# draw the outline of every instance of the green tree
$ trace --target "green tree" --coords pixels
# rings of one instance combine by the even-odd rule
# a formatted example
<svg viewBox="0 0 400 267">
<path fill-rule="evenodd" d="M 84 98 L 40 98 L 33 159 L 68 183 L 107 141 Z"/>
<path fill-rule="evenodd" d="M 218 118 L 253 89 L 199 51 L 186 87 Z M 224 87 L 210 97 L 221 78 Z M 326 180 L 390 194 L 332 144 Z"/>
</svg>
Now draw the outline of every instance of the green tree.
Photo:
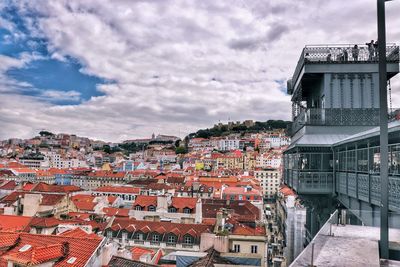
<svg viewBox="0 0 400 267">
<path fill-rule="evenodd" d="M 187 151 L 185 147 L 181 146 L 180 146 L 176 148 L 176 151 L 175 149 L 176 154 L 183 154 L 187 153 Z"/>
<path fill-rule="evenodd" d="M 41 136 L 54 136 L 54 134 L 48 131 L 42 130 L 44 131 L 40 131 L 39 134 Z"/>
</svg>

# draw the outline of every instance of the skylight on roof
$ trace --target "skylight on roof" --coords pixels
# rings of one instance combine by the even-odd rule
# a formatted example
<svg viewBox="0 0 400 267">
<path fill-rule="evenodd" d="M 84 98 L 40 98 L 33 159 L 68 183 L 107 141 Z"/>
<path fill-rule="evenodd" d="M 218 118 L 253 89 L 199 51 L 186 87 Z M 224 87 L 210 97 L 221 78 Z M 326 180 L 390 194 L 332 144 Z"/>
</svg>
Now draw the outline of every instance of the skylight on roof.
<svg viewBox="0 0 400 267">
<path fill-rule="evenodd" d="M 24 252 L 30 249 L 31 247 L 32 246 L 28 244 L 26 245 L 25 245 L 19 249 L 19 252 Z"/>
<path fill-rule="evenodd" d="M 68 259 L 67 262 L 68 264 L 72 264 L 78 259 L 76 257 L 72 257 Z"/>
</svg>

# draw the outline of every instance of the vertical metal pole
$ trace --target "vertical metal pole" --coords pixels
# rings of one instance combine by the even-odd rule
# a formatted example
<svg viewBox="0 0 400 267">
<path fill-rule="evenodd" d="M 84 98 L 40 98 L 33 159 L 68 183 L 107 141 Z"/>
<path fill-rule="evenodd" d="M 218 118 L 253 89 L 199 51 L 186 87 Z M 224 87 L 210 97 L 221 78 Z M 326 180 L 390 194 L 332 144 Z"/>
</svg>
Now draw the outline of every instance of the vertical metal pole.
<svg viewBox="0 0 400 267">
<path fill-rule="evenodd" d="M 379 91 L 380 113 L 380 160 L 381 191 L 380 238 L 381 258 L 385 259 L 389 259 L 389 248 L 388 225 L 388 131 L 387 98 L 387 84 L 386 47 L 385 24 L 385 0 L 377 0 L 377 9 L 378 31 L 378 45 L 379 67 Z"/>
<path fill-rule="evenodd" d="M 315 243 L 313 241 L 311 244 L 312 248 L 310 249 L 312 249 L 311 254 L 311 262 L 310 266 L 313 267 L 314 267 L 314 247 Z"/>
</svg>

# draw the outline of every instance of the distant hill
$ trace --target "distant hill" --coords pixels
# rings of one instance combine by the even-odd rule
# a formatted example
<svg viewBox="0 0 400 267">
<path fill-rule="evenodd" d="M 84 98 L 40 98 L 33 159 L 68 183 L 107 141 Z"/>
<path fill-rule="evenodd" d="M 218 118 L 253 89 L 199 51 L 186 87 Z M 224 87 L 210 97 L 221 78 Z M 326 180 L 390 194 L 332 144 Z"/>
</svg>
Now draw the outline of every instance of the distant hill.
<svg viewBox="0 0 400 267">
<path fill-rule="evenodd" d="M 255 133 L 263 131 L 278 129 L 287 129 L 287 126 L 292 123 L 290 121 L 276 120 L 270 120 L 263 122 L 257 121 L 249 125 L 244 122 L 240 124 L 236 123 L 232 125 L 227 124 L 225 125 L 220 124 L 213 127 L 205 129 L 201 129 L 194 133 L 189 134 L 187 137 L 190 138 L 205 138 L 225 136 L 234 133 Z"/>
</svg>

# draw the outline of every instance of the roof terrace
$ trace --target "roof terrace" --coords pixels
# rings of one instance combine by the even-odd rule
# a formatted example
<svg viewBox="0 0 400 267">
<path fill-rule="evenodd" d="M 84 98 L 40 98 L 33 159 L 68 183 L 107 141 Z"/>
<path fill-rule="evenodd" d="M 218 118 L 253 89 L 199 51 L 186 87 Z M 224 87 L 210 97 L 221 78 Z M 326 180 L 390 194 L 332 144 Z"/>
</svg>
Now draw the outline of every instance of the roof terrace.
<svg viewBox="0 0 400 267">
<path fill-rule="evenodd" d="M 376 69 L 379 57 L 379 56 L 376 48 L 370 48 L 365 44 L 345 44 L 339 45 L 333 44 L 331 45 L 306 45 L 303 49 L 292 77 L 288 82 L 287 89 L 288 94 L 292 94 L 297 86 L 300 77 L 307 72 L 313 72 L 314 68 L 307 69 L 308 66 L 326 64 L 324 65 L 335 64 L 376 64 Z M 395 44 L 387 44 L 386 55 L 387 59 L 387 63 L 399 63 L 399 47 Z M 355 71 L 361 71 L 353 66 L 351 70 Z M 392 69 L 388 68 L 388 76 L 391 77 L 390 73 Z M 346 72 L 352 72 L 353 71 L 344 70 Z"/>
</svg>

